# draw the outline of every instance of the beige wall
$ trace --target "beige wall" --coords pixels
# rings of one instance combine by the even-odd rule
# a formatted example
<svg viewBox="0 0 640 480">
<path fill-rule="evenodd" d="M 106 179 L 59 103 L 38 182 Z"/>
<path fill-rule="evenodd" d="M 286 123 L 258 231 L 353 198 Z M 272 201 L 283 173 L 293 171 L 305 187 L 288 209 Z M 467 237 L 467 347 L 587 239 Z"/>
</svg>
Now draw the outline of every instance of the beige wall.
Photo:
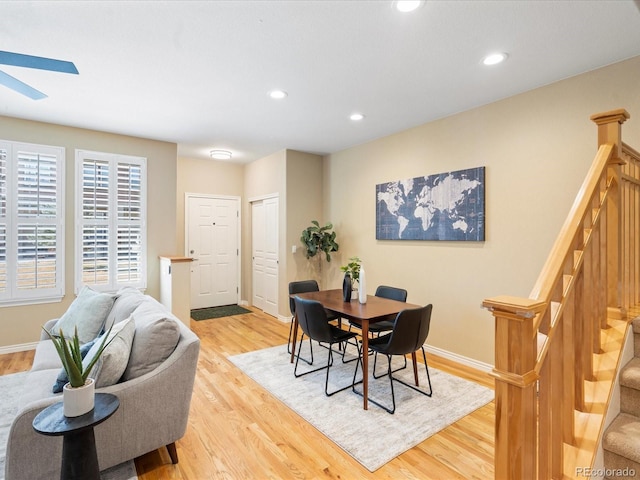
<svg viewBox="0 0 640 480">
<path fill-rule="evenodd" d="M 283 150 L 248 165 L 236 165 L 225 162 L 179 158 L 177 180 L 177 241 L 179 253 L 184 251 L 184 193 L 201 193 L 236 196 L 242 197 L 242 275 L 241 298 L 249 302 L 252 298 L 251 281 L 251 219 L 250 200 L 275 194 L 279 197 L 280 231 L 281 242 L 279 268 L 279 314 L 285 317 L 289 315 L 287 283 L 294 279 L 319 278 L 315 262 L 308 262 L 301 248 L 296 254 L 291 253 L 291 245 L 300 246 L 300 233 L 312 219 L 322 220 L 322 156 L 289 150 Z"/>
<path fill-rule="evenodd" d="M 245 175 L 244 180 L 245 196 L 242 203 L 242 283 L 241 288 L 242 298 L 251 304 L 252 300 L 251 270 L 252 266 L 251 235 L 251 200 L 267 196 L 277 195 L 279 199 L 279 233 L 280 245 L 279 258 L 284 259 L 286 233 L 285 229 L 286 225 L 286 150 L 282 150 L 245 166 Z M 282 284 L 286 285 L 286 261 L 280 261 L 279 266 L 279 298 L 282 298 Z M 280 304 L 278 309 L 282 312 L 282 305 Z"/>
<path fill-rule="evenodd" d="M 249 199 L 278 193 L 280 201 L 280 316 L 288 316 L 287 282 L 307 278 L 314 275 L 299 243 L 299 235 L 312 219 L 334 223 L 341 248 L 330 265 L 323 264 L 323 288 L 340 288 L 342 277 L 339 267 L 351 256 L 358 255 L 365 261 L 370 294 L 377 284 L 385 283 L 408 288 L 410 302 L 435 304 L 430 345 L 483 362 L 493 363 L 493 319 L 479 307 L 484 298 L 499 294 L 528 295 L 596 151 L 596 127 L 589 120 L 590 114 L 622 107 L 629 111 L 632 118 L 623 127 L 625 142 L 640 149 L 640 97 L 637 86 L 640 70 L 640 56 L 611 66 L 327 156 L 322 161 L 321 174 L 317 156 L 284 150 L 245 166 L 176 158 L 176 145 L 85 130 L 0 117 L 0 138 L 67 147 L 67 185 L 72 184 L 74 148 L 144 156 L 149 159 L 149 294 L 159 295 L 157 255 L 184 252 L 184 192 L 242 195 L 242 298 L 251 301 L 251 220 Z M 486 241 L 481 243 L 375 241 L 375 185 L 382 182 L 486 165 Z M 73 299 L 73 241 L 67 241 L 66 285 L 67 295 L 62 303 L 28 307 L 0 308 L 0 346 L 36 341 L 41 323 L 62 313 Z M 67 214 L 72 219 L 73 191 L 67 189 Z M 67 237 L 73 239 L 73 222 L 67 222 Z M 298 245 L 298 253 L 291 254 L 291 245 Z"/>
<path fill-rule="evenodd" d="M 74 284 L 74 177 L 75 149 L 81 149 L 146 157 L 148 176 L 148 222 L 147 226 L 148 244 L 147 252 L 148 270 L 148 293 L 159 299 L 159 254 L 170 254 L 176 252 L 176 244 L 174 230 L 176 223 L 176 162 L 177 148 L 175 144 L 24 120 L 0 116 L 0 139 L 66 147 L 65 179 L 66 189 L 65 205 L 66 209 L 65 244 L 65 296 L 61 302 L 30 306 L 12 307 L 0 307 L 0 347 L 35 342 L 40 336 L 41 326 L 46 320 L 59 317 L 67 308 L 75 297 L 73 292 Z"/>
<path fill-rule="evenodd" d="M 326 220 L 334 222 L 340 244 L 339 261 L 342 265 L 350 256 L 357 255 L 364 260 L 369 295 L 379 283 L 407 288 L 409 302 L 434 305 L 429 345 L 482 362 L 494 364 L 494 333 L 493 316 L 479 307 L 484 298 L 501 294 L 528 296 L 596 152 L 597 127 L 588 119 L 593 113 L 626 107 L 632 118 L 623 127 L 625 142 L 640 148 L 640 98 L 638 86 L 640 75 L 640 56 L 630 60 L 418 127 L 328 156 L 324 165 L 324 211 Z M 479 166 L 486 166 L 486 242 L 462 242 L 379 241 L 375 239 L 375 186 L 379 183 Z M 327 274 L 327 287 L 337 288 L 342 284 L 339 270 Z"/>
<path fill-rule="evenodd" d="M 177 229 L 176 233 L 177 253 L 181 255 L 185 253 L 185 193 L 192 193 L 243 197 L 244 166 L 215 160 L 206 160 L 183 158 L 178 158 L 177 175 Z"/>
<path fill-rule="evenodd" d="M 285 243 L 286 279 L 281 285 L 279 310 L 282 316 L 289 315 L 288 283 L 292 281 L 311 279 L 316 279 L 322 285 L 319 267 L 318 256 L 307 260 L 305 250 L 300 240 L 301 232 L 310 225 L 312 220 L 317 220 L 323 225 L 322 205 L 323 183 L 322 157 L 316 155 L 291 150 L 287 150 L 286 163 L 286 193 L 287 197 L 286 208 L 286 239 Z M 297 247 L 296 253 L 292 253 L 292 245 Z M 326 261 L 322 261 L 322 267 L 326 269 Z"/>
</svg>

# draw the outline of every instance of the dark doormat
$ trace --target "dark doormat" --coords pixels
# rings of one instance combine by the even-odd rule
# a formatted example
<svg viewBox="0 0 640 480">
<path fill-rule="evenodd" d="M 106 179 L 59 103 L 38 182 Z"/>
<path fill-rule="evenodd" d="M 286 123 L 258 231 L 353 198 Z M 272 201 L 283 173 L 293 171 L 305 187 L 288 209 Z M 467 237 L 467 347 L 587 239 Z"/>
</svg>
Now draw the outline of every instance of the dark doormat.
<svg viewBox="0 0 640 480">
<path fill-rule="evenodd" d="M 237 315 L 241 314 L 252 313 L 251 311 L 237 305 L 227 305 L 225 306 L 211 307 L 192 310 L 190 311 L 191 318 L 197 321 L 215 318 Z"/>
</svg>

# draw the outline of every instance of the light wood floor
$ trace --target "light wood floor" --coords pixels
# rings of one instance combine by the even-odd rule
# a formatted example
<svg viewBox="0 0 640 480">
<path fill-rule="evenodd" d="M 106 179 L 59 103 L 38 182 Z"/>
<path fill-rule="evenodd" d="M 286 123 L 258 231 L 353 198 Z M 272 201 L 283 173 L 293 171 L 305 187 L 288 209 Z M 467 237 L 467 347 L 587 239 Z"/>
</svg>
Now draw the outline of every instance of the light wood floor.
<svg viewBox="0 0 640 480">
<path fill-rule="evenodd" d="M 227 356 L 283 344 L 287 339 L 289 325 L 261 313 L 254 313 L 192 323 L 192 328 L 201 339 L 201 349 L 187 433 L 177 444 L 179 463 L 174 466 L 163 448 L 135 460 L 140 480 L 170 479 L 316 479 L 320 478 L 349 479 L 494 479 L 494 402 L 490 403 L 396 458 L 372 474 L 322 434 L 227 361 Z M 429 365 L 493 388 L 493 380 L 487 375 L 430 355 Z M 21 352 L 0 356 L 0 375 L 30 369 L 34 352 Z"/>
</svg>

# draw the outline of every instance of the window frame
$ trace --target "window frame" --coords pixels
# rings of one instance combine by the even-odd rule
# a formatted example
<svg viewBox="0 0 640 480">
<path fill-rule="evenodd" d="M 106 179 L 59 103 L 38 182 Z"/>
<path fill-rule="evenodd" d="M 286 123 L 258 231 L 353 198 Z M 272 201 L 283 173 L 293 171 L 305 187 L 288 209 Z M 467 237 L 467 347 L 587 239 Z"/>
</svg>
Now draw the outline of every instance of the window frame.
<svg viewBox="0 0 640 480">
<path fill-rule="evenodd" d="M 64 147 L 0 140 L 0 149 L 7 152 L 5 171 L 6 176 L 4 184 L 5 200 L 5 214 L 0 209 L 0 224 L 6 225 L 5 240 L 5 290 L 0 292 L 0 307 L 5 307 L 60 302 L 65 294 L 65 178 L 66 152 Z M 50 288 L 40 288 L 22 289 L 18 287 L 19 242 L 19 228 L 23 225 L 48 226 L 53 225 L 56 231 L 55 238 L 55 279 L 54 286 Z M 31 216 L 20 216 L 18 212 L 19 206 L 19 157 L 22 152 L 32 155 L 55 157 L 56 172 L 55 177 L 55 217 L 35 215 Z M 47 188 L 38 183 L 38 194 Z M 38 261 L 36 252 L 36 266 Z M 38 274 L 36 270 L 36 284 Z"/>
<path fill-rule="evenodd" d="M 75 242 L 74 263 L 75 283 L 74 287 L 76 294 L 86 285 L 97 291 L 106 292 L 115 292 L 125 286 L 131 286 L 144 292 L 147 286 L 147 194 L 147 159 L 143 157 L 75 149 L 75 229 L 74 236 Z M 106 220 L 88 219 L 83 218 L 84 178 L 84 167 L 85 161 L 105 162 L 109 166 L 108 185 L 108 216 Z M 101 226 L 108 230 L 107 255 L 109 278 L 107 283 L 85 283 L 83 273 L 83 235 L 84 227 Z M 140 221 L 118 219 L 117 211 L 118 203 L 117 177 L 119 164 L 136 165 L 140 167 Z M 118 281 L 118 243 L 117 234 L 118 228 L 124 226 L 140 226 L 140 280 L 131 282 Z"/>
</svg>

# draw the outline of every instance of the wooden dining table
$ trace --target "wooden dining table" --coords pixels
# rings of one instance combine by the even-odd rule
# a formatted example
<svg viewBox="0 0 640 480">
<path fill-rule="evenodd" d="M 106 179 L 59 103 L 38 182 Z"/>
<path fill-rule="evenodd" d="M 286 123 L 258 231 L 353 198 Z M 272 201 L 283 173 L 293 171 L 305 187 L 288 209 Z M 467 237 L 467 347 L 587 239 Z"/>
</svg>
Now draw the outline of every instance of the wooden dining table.
<svg viewBox="0 0 640 480">
<path fill-rule="evenodd" d="M 368 356 L 369 324 L 388 319 L 405 309 L 416 308 L 421 306 L 404 302 L 368 295 L 366 303 L 362 304 L 356 299 L 346 303 L 343 299 L 343 293 L 341 289 L 334 289 L 294 294 L 290 296 L 320 302 L 326 309 L 336 313 L 341 317 L 352 321 L 360 325 L 362 330 L 363 374 L 363 409 L 368 410 Z M 298 318 L 294 316 L 294 329 L 292 337 L 291 362 L 293 363 L 295 356 L 295 350 L 298 327 Z"/>
</svg>

